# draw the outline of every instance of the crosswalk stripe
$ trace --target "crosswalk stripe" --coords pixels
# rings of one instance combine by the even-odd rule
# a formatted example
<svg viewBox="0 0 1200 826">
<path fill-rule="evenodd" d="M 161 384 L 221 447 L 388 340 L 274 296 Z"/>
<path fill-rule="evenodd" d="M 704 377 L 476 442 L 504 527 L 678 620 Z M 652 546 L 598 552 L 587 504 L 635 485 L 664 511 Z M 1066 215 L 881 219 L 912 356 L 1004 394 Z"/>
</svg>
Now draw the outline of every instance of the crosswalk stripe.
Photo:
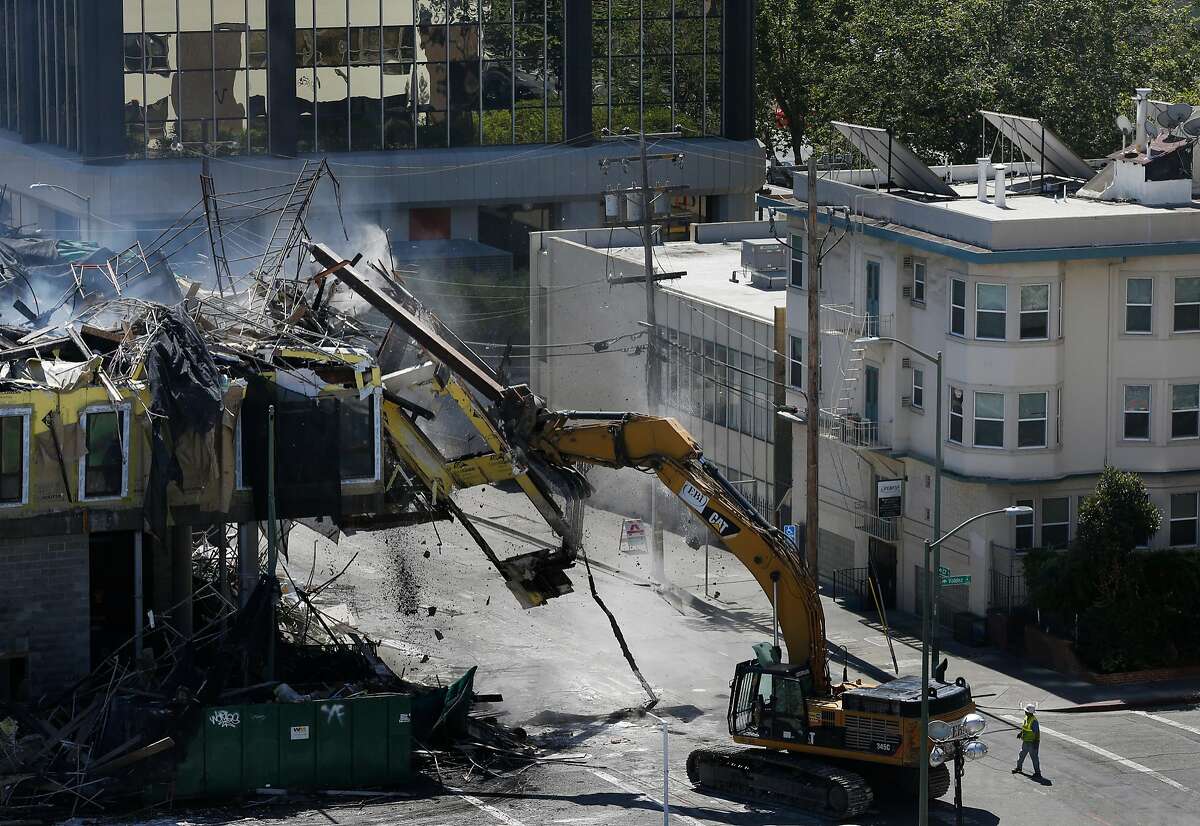
<svg viewBox="0 0 1200 826">
<path fill-rule="evenodd" d="M 1144 711 L 1132 711 L 1133 714 L 1157 721 L 1196 735 L 1200 735 L 1200 729 L 1186 725 L 1172 719 Z"/>
<path fill-rule="evenodd" d="M 589 773 L 610 784 L 631 794 L 642 797 L 662 807 L 662 800 L 651 795 L 637 787 L 605 772 L 595 769 L 588 769 Z M 671 813 L 672 820 L 676 820 L 696 826 L 703 826 L 700 822 L 688 816 L 679 814 L 673 811 Z"/>
<path fill-rule="evenodd" d="M 457 789 L 447 787 L 447 789 L 463 800 L 481 810 L 507 826 L 527 826 L 523 822 L 480 800 Z"/>
</svg>

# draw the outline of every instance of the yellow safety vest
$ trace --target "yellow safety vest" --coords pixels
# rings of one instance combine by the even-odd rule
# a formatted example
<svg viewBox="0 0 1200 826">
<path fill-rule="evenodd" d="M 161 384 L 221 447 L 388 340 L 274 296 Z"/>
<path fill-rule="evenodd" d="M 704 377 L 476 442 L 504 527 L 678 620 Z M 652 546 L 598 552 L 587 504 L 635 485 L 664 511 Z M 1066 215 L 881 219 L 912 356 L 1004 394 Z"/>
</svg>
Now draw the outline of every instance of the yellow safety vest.
<svg viewBox="0 0 1200 826">
<path fill-rule="evenodd" d="M 1021 740 L 1025 742 L 1037 742 L 1039 736 L 1033 731 L 1034 719 L 1033 715 L 1027 715 L 1021 729 Z"/>
</svg>

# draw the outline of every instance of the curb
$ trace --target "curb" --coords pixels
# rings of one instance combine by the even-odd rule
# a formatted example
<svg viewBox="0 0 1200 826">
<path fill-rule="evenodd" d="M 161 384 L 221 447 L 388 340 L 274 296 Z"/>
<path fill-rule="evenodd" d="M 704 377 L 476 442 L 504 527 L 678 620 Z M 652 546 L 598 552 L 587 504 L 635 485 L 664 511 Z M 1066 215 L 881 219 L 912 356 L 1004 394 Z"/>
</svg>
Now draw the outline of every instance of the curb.
<svg viewBox="0 0 1200 826">
<path fill-rule="evenodd" d="M 1137 709 L 1179 705 L 1195 705 L 1200 704 L 1200 692 L 1194 692 L 1187 694 L 1173 694 L 1142 698 L 1135 698 L 1127 700 L 1114 700 L 1098 701 L 1057 708 L 1039 708 L 1039 712 L 1058 713 L 1092 713 L 1124 711 Z"/>
</svg>

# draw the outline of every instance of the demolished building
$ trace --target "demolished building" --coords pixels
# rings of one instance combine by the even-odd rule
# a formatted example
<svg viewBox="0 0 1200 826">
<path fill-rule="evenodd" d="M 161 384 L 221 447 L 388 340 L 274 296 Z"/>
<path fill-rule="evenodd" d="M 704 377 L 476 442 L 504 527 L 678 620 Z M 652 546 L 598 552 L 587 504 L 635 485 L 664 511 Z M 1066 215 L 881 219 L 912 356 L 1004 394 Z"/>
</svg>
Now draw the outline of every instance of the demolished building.
<svg viewBox="0 0 1200 826">
<path fill-rule="evenodd" d="M 191 776 L 196 789 L 212 785 L 196 778 L 199 709 L 226 720 L 218 703 L 259 698 L 298 702 L 344 693 L 415 692 L 380 661 L 370 639 L 322 614 L 309 597 L 323 586 L 293 582 L 279 563 L 291 526 L 300 522 L 329 535 L 455 518 L 466 527 L 524 607 L 569 592 L 576 535 L 552 494 L 547 474 L 521 460 L 486 409 L 505 390 L 482 362 L 463 358 L 466 348 L 409 294 L 385 262 L 348 261 L 309 237 L 303 221 L 313 192 L 329 172 L 323 163 L 308 176 L 265 195 L 216 194 L 205 179 L 203 199 L 155 244 L 112 251 L 87 244 L 51 240 L 19 228 L 0 227 L 0 568 L 8 589 L 0 604 L 1 805 L 100 783 L 112 761 L 163 757 L 151 779 Z M 500 560 L 449 496 L 456 489 L 495 482 L 515 484 L 563 538 L 563 547 Z M 276 228 L 259 255 L 230 261 L 224 253 L 229 227 L 240 222 L 251 204 L 253 216 L 276 215 Z M 188 246 L 171 242 L 198 226 L 212 255 L 177 267 L 171 257 Z M 442 449 L 456 429 L 484 447 L 457 455 Z M 454 373 L 436 359 L 458 359 Z"/>
</svg>

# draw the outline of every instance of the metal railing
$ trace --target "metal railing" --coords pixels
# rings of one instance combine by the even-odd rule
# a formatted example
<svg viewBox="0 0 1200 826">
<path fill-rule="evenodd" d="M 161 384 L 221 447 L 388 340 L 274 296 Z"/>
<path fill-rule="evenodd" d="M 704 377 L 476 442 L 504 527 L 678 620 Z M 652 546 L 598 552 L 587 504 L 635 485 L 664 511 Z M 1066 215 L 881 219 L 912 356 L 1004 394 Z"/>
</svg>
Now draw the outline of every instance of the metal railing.
<svg viewBox="0 0 1200 826">
<path fill-rule="evenodd" d="M 862 337 L 889 336 L 893 334 L 894 322 L 894 314 L 866 314 L 858 312 L 853 304 L 824 304 L 820 306 L 819 323 L 821 332 L 828 335 L 845 336 L 852 341 Z"/>
<path fill-rule="evenodd" d="M 989 543 L 991 564 L 990 562 L 989 608 L 1009 612 L 1026 604 L 1028 599 L 1023 560 L 1026 551 L 1009 547 L 993 541 Z"/>
<path fill-rule="evenodd" d="M 868 588 L 867 581 L 869 574 L 869 568 L 847 568 L 835 570 L 833 580 L 833 598 L 846 603 L 850 600 L 854 600 L 853 607 L 862 608 L 867 605 L 868 597 Z"/>
<path fill-rule="evenodd" d="M 853 447 L 884 449 L 892 447 L 892 435 L 890 425 L 862 418 L 856 414 L 841 415 L 829 410 L 820 410 L 819 432 L 823 435 Z"/>
<path fill-rule="evenodd" d="M 856 527 L 871 536 L 882 541 L 894 542 L 900 539 L 900 517 L 882 517 L 867 511 L 864 507 L 856 511 Z"/>
</svg>

